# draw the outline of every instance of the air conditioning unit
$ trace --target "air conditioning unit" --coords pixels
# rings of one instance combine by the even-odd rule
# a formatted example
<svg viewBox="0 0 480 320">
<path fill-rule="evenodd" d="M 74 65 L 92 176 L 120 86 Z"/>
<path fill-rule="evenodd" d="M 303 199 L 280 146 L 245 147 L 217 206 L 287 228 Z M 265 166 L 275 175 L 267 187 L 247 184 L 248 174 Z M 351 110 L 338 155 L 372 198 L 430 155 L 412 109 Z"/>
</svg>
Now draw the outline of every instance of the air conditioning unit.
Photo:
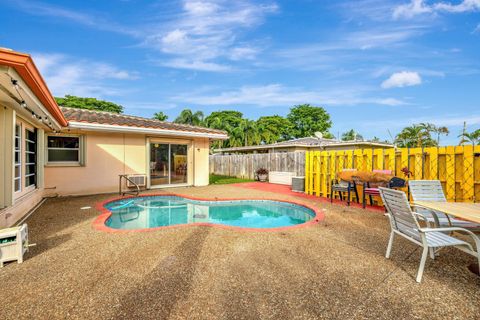
<svg viewBox="0 0 480 320">
<path fill-rule="evenodd" d="M 137 187 L 146 187 L 147 182 L 147 178 L 145 174 L 130 174 L 132 175 L 127 175 L 127 179 L 128 178 L 126 183 L 127 187 L 136 187 L 135 184 L 139 186 Z"/>
</svg>

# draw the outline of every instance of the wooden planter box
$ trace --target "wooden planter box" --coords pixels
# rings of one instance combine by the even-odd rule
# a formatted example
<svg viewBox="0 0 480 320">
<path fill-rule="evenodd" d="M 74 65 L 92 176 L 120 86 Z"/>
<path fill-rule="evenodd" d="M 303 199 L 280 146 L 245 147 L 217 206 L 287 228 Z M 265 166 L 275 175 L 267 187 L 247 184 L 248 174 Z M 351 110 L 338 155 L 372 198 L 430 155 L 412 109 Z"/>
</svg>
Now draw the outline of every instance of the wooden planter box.
<svg viewBox="0 0 480 320">
<path fill-rule="evenodd" d="M 3 267 L 4 262 L 11 261 L 16 261 L 19 263 L 23 263 L 23 256 L 26 251 L 28 251 L 28 229 L 26 223 L 21 226 L 0 230 L 0 267 Z"/>
</svg>

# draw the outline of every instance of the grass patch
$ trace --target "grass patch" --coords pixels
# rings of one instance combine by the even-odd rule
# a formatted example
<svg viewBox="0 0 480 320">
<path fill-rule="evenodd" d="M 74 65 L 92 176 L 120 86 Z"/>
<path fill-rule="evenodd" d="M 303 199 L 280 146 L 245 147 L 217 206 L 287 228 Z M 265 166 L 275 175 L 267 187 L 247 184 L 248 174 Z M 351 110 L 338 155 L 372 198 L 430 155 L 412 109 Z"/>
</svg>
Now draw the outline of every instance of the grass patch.
<svg viewBox="0 0 480 320">
<path fill-rule="evenodd" d="M 247 182 L 252 182 L 255 180 L 239 178 L 227 176 L 217 175 L 211 175 L 210 174 L 209 179 L 210 184 L 229 184 Z"/>
</svg>

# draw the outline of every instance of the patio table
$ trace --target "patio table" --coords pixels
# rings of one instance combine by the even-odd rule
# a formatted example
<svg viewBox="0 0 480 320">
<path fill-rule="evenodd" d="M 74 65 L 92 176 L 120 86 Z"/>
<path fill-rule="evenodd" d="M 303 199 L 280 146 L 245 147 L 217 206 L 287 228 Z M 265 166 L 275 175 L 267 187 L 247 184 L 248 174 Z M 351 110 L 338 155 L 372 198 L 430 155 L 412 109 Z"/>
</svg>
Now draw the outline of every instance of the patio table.
<svg viewBox="0 0 480 320">
<path fill-rule="evenodd" d="M 452 202 L 426 201 L 415 201 L 414 204 L 420 206 L 436 211 L 442 212 L 455 217 L 480 224 L 480 203 L 474 203 Z"/>
<path fill-rule="evenodd" d="M 480 203 L 449 202 L 429 201 L 415 201 L 414 204 L 420 206 L 436 211 L 445 213 L 454 217 L 480 224 Z M 479 265 L 476 263 L 469 266 L 470 271 L 480 276 L 480 272 Z M 480 248 L 475 248 L 478 250 Z"/>
</svg>

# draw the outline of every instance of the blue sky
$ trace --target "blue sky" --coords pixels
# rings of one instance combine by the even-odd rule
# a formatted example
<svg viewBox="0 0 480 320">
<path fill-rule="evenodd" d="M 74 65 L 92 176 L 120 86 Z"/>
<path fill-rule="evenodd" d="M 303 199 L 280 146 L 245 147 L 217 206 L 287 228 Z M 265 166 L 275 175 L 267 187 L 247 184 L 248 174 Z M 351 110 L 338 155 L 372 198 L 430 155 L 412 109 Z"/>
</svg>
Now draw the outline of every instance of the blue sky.
<svg viewBox="0 0 480 320">
<path fill-rule="evenodd" d="M 424 1 L 420 0 L 292 1 L 264 1 L 208 0 L 160 1 L 114 0 L 51 1 L 1 0 L 0 5 L 0 46 L 32 54 L 54 95 L 70 94 L 102 98 L 125 105 L 125 113 L 149 117 L 156 111 L 164 111 L 172 120 L 185 107 L 209 113 L 216 110 L 231 109 L 240 110 L 249 118 L 275 114 L 286 115 L 292 105 L 306 103 L 325 107 L 332 117 L 334 134 L 354 128 L 368 138 L 374 137 L 389 138 L 388 128 L 393 135 L 410 123 L 427 122 L 448 126 L 452 132 L 442 143 L 455 143 L 465 120 L 470 131 L 480 127 L 480 0 Z"/>
</svg>

